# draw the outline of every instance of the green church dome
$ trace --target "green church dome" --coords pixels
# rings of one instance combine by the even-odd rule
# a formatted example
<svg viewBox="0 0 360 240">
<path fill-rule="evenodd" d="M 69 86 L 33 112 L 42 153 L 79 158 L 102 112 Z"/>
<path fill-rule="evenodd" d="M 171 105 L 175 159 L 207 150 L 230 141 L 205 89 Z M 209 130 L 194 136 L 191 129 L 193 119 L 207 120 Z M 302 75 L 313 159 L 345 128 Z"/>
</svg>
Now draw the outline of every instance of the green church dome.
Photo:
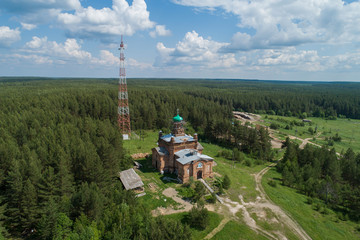
<svg viewBox="0 0 360 240">
<path fill-rule="evenodd" d="M 184 119 L 180 116 L 179 117 L 179 113 L 177 116 L 173 117 L 173 121 L 176 122 L 180 122 Z"/>
</svg>

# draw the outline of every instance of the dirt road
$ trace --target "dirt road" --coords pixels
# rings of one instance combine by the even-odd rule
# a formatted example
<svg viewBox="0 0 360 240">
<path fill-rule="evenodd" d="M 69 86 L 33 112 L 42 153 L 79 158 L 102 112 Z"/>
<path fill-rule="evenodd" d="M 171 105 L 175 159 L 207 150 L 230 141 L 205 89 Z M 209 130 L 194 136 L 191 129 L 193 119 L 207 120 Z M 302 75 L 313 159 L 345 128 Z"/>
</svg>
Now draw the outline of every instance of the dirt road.
<svg viewBox="0 0 360 240">
<path fill-rule="evenodd" d="M 311 238 L 297 222 L 290 216 L 278 206 L 273 203 L 269 198 L 264 190 L 261 182 L 263 176 L 270 168 L 275 166 L 276 164 L 277 163 L 273 163 L 268 166 L 255 175 L 256 186 L 256 190 L 260 193 L 260 197 L 257 199 L 255 204 L 254 205 L 255 208 L 267 208 L 269 209 L 276 215 L 280 222 L 287 226 L 294 233 L 301 239 L 310 240 Z"/>
</svg>

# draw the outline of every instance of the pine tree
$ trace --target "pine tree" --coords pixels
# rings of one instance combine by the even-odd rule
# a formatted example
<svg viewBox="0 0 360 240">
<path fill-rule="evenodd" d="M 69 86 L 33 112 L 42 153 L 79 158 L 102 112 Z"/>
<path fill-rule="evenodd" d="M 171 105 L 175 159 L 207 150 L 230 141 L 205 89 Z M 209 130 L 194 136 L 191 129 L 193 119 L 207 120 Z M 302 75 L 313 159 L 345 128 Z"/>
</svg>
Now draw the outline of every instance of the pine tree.
<svg viewBox="0 0 360 240">
<path fill-rule="evenodd" d="M 228 175 L 226 174 L 224 177 L 222 184 L 223 188 L 225 189 L 229 189 L 231 184 L 231 181 Z"/>
<path fill-rule="evenodd" d="M 21 211 L 22 209 L 21 216 L 22 228 L 31 232 L 35 227 L 37 223 L 39 217 L 39 213 L 37 197 L 36 189 L 29 179 L 27 179 L 24 184 L 22 195 L 21 206 Z"/>
</svg>

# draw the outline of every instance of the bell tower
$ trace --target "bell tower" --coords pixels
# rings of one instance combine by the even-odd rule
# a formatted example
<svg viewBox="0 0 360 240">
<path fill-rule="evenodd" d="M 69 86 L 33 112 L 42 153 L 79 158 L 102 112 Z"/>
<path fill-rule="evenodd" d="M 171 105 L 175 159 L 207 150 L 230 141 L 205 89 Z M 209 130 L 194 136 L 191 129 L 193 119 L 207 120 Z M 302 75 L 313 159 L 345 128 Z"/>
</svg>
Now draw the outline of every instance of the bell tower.
<svg viewBox="0 0 360 240">
<path fill-rule="evenodd" d="M 183 125 L 183 118 L 179 115 L 179 111 L 177 108 L 177 114 L 174 118 L 173 116 L 173 125 L 172 134 L 176 137 L 181 136 L 185 136 L 185 133 Z"/>
</svg>

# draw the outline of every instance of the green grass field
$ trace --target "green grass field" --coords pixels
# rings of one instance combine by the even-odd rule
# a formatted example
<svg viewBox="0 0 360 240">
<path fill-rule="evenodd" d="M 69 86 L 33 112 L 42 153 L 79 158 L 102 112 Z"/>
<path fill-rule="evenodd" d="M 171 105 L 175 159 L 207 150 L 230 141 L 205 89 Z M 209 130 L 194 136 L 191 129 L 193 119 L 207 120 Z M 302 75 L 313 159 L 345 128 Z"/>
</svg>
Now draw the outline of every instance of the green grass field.
<svg viewBox="0 0 360 240">
<path fill-rule="evenodd" d="M 299 137 L 304 139 L 307 138 L 313 138 L 317 133 L 322 132 L 315 140 L 309 140 L 312 142 L 322 145 L 327 144 L 327 141 L 325 141 L 325 137 L 329 138 L 333 136 L 337 133 L 342 139 L 341 142 L 334 142 L 334 146 L 337 152 L 346 151 L 350 147 L 356 152 L 360 152 L 360 145 L 358 144 L 360 139 L 360 120 L 339 118 L 336 120 L 327 120 L 320 118 L 316 118 L 310 117 L 306 119 L 311 120 L 311 124 L 309 123 L 305 123 L 305 126 L 293 126 L 292 129 L 285 129 L 285 128 L 289 121 L 295 121 L 300 122 L 303 120 L 293 117 L 287 117 L 271 115 L 261 115 L 264 122 L 258 122 L 269 127 L 271 123 L 276 123 L 280 125 L 279 132 L 277 135 L 280 139 L 285 139 L 286 135 L 290 135 Z M 313 129 L 317 128 L 317 132 L 311 135 L 308 130 L 310 126 Z"/>
<path fill-rule="evenodd" d="M 209 212 L 209 223 L 205 229 L 204 230 L 200 230 L 195 228 L 190 228 L 192 234 L 192 238 L 195 240 L 202 239 L 215 228 L 217 227 L 223 218 L 223 216 L 218 214 L 214 212 Z M 167 215 L 164 217 L 168 218 L 180 220 L 181 222 L 186 224 L 186 218 L 188 213 L 184 212 L 186 213 L 182 213 Z"/>
<path fill-rule="evenodd" d="M 307 197 L 304 195 L 296 192 L 296 190 L 288 187 L 282 186 L 280 181 L 281 175 L 272 167 L 264 176 L 262 180 L 262 184 L 267 194 L 274 203 L 278 205 L 292 216 L 314 240 L 319 239 L 337 240 L 342 239 L 360 239 L 360 233 L 356 230 L 358 226 L 354 223 L 349 221 L 343 221 L 339 220 L 335 213 L 329 210 L 327 214 L 325 215 L 313 209 L 312 205 L 307 204 Z M 273 187 L 268 184 L 269 179 L 273 179 L 277 182 L 277 186 Z"/>
<path fill-rule="evenodd" d="M 246 224 L 242 222 L 231 220 L 224 227 L 224 228 L 213 237 L 212 240 L 266 240 L 267 238 L 255 232 L 246 226 Z"/>
<path fill-rule="evenodd" d="M 255 182 L 254 178 L 251 174 L 257 173 L 266 166 L 266 164 L 256 165 L 249 167 L 239 163 L 235 163 L 222 157 L 214 157 L 221 151 L 225 149 L 221 147 L 213 144 L 201 143 L 204 148 L 203 153 L 210 156 L 214 158 L 217 164 L 213 169 L 213 171 L 223 176 L 228 175 L 231 181 L 231 188 L 225 192 L 232 201 L 239 201 L 239 195 L 241 194 L 246 202 L 255 200 L 257 195 L 257 191 L 255 189 Z M 251 158 L 250 161 L 255 162 Z"/>
</svg>

